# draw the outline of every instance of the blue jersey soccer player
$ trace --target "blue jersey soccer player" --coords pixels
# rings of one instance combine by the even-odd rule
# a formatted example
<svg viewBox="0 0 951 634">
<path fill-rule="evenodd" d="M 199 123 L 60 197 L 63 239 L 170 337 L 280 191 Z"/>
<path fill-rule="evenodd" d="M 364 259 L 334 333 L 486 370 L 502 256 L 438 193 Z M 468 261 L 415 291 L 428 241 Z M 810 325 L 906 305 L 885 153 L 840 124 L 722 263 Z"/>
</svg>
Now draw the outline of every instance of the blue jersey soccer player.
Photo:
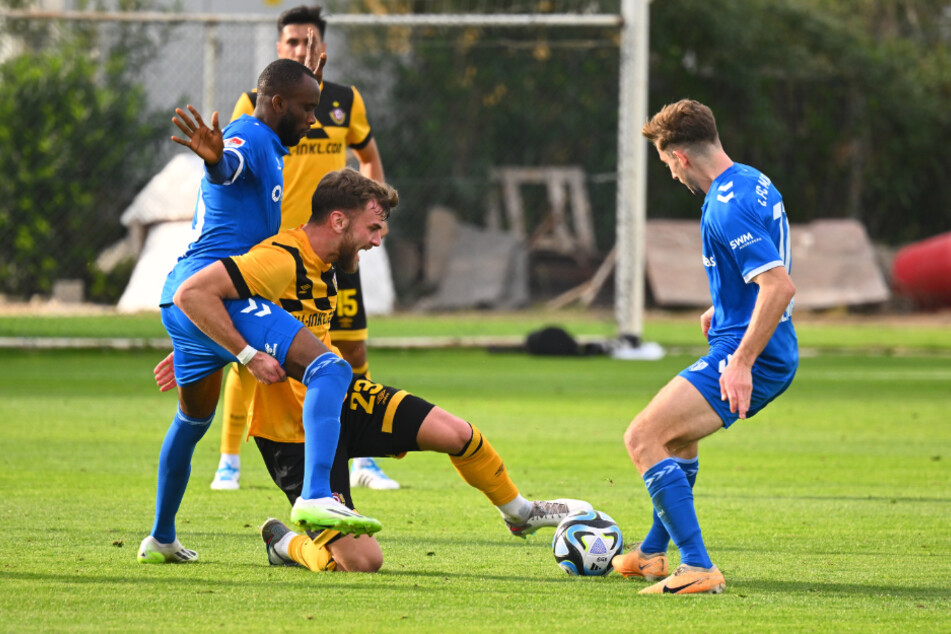
<svg viewBox="0 0 951 634">
<path fill-rule="evenodd" d="M 309 404 L 304 414 L 307 450 L 305 486 L 291 516 L 301 524 L 328 527 L 359 534 L 380 530 L 377 521 L 354 513 L 332 498 L 328 481 L 339 429 L 339 407 L 350 381 L 350 368 L 282 308 L 262 300 L 256 311 L 233 302 L 223 305 L 213 319 L 195 323 L 183 307 L 188 299 L 183 292 L 190 279 L 222 257 L 243 253 L 279 228 L 283 182 L 281 176 L 283 154 L 303 137 L 315 120 L 314 110 L 319 101 L 320 63 L 317 74 L 294 60 L 277 60 L 264 70 L 257 85 L 260 96 L 253 117 L 244 117 L 221 132 L 215 112 L 210 129 L 191 106 L 194 122 L 179 108 L 174 122 L 189 139 L 172 138 L 205 159 L 205 173 L 193 224 L 198 235 L 170 274 L 162 295 L 162 320 L 173 342 L 175 373 L 179 388 L 179 408 L 163 442 L 159 462 L 155 520 L 151 534 L 142 541 L 137 558 L 142 563 L 186 562 L 197 558 L 196 552 L 183 548 L 176 537 L 175 518 L 187 485 L 194 448 L 213 420 L 220 389 L 222 367 L 235 359 L 246 365 L 260 382 L 271 383 L 292 376 L 307 385 Z M 364 249 L 379 245 L 378 235 L 354 247 Z M 381 233 L 387 208 L 377 228 Z"/>
<path fill-rule="evenodd" d="M 644 480 L 654 506 L 653 524 L 644 540 L 630 553 L 615 557 L 613 565 L 624 576 L 657 581 L 641 593 L 721 593 L 726 585 L 722 574 L 709 560 L 695 512 L 692 489 L 698 470 L 698 440 L 756 413 L 789 387 L 798 366 L 798 345 L 791 318 L 795 287 L 789 275 L 791 261 L 789 227 L 781 195 L 766 176 L 751 167 L 733 162 L 722 148 L 712 111 L 694 100 L 682 100 L 661 109 L 641 130 L 675 178 L 693 192 L 705 192 L 701 223 L 702 259 L 708 278 L 713 306 L 701 316 L 701 329 L 709 343 L 709 353 L 671 380 L 630 424 L 624 438 L 628 453 Z M 670 576 L 665 552 L 671 538 L 681 553 L 681 566 Z"/>
</svg>

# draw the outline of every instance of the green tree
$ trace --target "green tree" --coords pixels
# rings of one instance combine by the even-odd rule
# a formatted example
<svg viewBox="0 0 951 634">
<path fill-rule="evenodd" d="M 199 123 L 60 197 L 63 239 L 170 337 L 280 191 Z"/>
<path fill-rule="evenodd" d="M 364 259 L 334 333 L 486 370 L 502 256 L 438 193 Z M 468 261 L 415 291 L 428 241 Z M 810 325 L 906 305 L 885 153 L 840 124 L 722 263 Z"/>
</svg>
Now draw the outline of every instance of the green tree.
<svg viewBox="0 0 951 634">
<path fill-rule="evenodd" d="M 124 231 L 117 218 L 155 166 L 156 144 L 164 129 L 148 111 L 144 89 L 136 82 L 136 72 L 154 44 L 126 26 L 103 34 L 99 25 L 58 24 L 42 26 L 23 20 L 7 20 L 4 26 L 9 38 L 21 43 L 24 51 L 0 63 L 0 172 L 6 175 L 0 183 L 0 291 L 19 296 L 48 292 L 57 278 L 93 279 L 91 265 L 102 248 L 118 239 Z M 128 8 L 140 8 L 142 3 L 126 3 Z"/>
<path fill-rule="evenodd" d="M 832 217 L 854 217 L 864 222 L 875 239 L 896 243 L 925 237 L 951 228 L 951 183 L 946 175 L 951 167 L 944 143 L 951 133 L 951 115 L 946 105 L 951 87 L 948 24 L 941 1 L 896 2 L 816 0 L 670 0 L 651 4 L 652 36 L 651 111 L 682 97 L 695 97 L 713 107 L 726 149 L 735 160 L 752 163 L 774 178 L 783 193 L 793 222 Z M 650 163 L 650 213 L 659 216 L 696 217 L 697 201 L 661 183 L 669 177 L 658 161 Z"/>
</svg>

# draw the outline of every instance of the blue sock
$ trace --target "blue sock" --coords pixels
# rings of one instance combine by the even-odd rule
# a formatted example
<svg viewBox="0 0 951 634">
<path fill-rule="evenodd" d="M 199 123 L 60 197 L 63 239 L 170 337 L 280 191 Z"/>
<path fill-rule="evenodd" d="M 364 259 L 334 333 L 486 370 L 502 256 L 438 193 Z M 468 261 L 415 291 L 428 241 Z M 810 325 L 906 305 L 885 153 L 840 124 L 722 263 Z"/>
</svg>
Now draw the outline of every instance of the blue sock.
<svg viewBox="0 0 951 634">
<path fill-rule="evenodd" d="M 214 413 L 206 419 L 195 419 L 186 417 L 179 408 L 165 437 L 161 450 L 159 460 L 155 520 L 151 535 L 161 543 L 173 543 L 176 537 L 175 517 L 182 501 L 189 479 L 191 462 L 195 446 L 208 429 L 214 417 Z"/>
<path fill-rule="evenodd" d="M 642 552 L 649 553 L 666 552 L 670 541 L 670 536 L 666 528 L 661 521 L 656 510 L 653 510 L 652 521 L 652 525 L 647 535 L 642 542 L 640 546 Z M 692 490 L 696 480 L 699 467 L 698 457 L 690 460 L 673 457 L 672 459 L 678 463 L 683 471 Z"/>
<path fill-rule="evenodd" d="M 303 424 L 305 436 L 305 471 L 301 497 L 311 499 L 331 496 L 330 475 L 339 438 L 341 409 L 352 377 L 352 371 L 348 363 L 338 356 L 328 352 L 315 359 L 308 367 L 303 375 L 302 382 L 307 388 L 303 406 Z"/>
<path fill-rule="evenodd" d="M 681 563 L 709 569 L 712 565 L 705 548 L 694 507 L 692 490 L 684 472 L 674 459 L 668 458 L 654 465 L 644 473 L 643 477 L 657 513 L 681 554 Z"/>
</svg>

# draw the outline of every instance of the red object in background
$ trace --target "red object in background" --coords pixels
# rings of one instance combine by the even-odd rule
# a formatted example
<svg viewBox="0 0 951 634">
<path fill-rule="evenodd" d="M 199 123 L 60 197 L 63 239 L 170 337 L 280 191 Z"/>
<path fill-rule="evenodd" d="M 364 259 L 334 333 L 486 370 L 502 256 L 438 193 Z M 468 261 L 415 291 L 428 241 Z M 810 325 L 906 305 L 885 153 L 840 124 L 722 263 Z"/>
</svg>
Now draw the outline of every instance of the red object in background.
<svg viewBox="0 0 951 634">
<path fill-rule="evenodd" d="M 894 259 L 892 269 L 892 285 L 895 293 L 912 300 L 917 307 L 929 309 L 951 306 L 951 231 L 910 245 L 898 251 Z"/>
</svg>

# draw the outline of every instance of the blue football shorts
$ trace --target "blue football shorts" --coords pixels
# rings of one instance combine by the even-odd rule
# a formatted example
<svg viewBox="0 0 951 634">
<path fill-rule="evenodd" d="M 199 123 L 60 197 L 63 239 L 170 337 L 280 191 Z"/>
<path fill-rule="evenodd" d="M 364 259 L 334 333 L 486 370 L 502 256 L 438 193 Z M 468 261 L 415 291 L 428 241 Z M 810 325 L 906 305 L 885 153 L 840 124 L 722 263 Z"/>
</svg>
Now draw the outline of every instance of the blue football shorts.
<svg viewBox="0 0 951 634">
<path fill-rule="evenodd" d="M 179 385 L 187 385 L 203 378 L 236 360 L 234 356 L 195 326 L 175 304 L 162 307 L 162 321 L 172 341 L 174 357 L 174 369 L 176 381 Z M 283 367 L 290 344 L 303 326 L 301 322 L 276 304 L 258 297 L 248 299 L 224 300 L 224 304 L 236 328 L 253 348 L 271 354 Z"/>
<path fill-rule="evenodd" d="M 710 349 L 710 353 L 679 373 L 695 387 L 719 415 L 726 429 L 739 418 L 738 414 L 730 411 L 729 400 L 721 400 L 721 393 L 719 381 L 722 370 L 726 366 L 733 349 L 719 348 Z M 760 358 L 752 366 L 752 377 L 753 389 L 747 418 L 752 417 L 787 389 L 795 376 L 798 360 L 787 363 L 777 363 L 771 360 Z"/>
</svg>

